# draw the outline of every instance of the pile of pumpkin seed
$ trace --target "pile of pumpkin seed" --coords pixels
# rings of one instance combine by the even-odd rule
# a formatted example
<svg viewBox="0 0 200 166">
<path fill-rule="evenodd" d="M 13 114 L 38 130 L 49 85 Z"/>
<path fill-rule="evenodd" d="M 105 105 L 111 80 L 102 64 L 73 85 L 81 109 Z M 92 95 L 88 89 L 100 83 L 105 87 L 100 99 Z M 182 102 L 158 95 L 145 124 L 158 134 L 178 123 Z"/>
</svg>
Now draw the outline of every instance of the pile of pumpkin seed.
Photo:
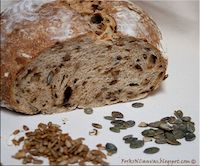
<svg viewBox="0 0 200 166">
<path fill-rule="evenodd" d="M 121 119 L 125 118 L 124 117 L 124 116 L 121 112 L 115 111 L 113 111 L 111 115 L 112 116 L 104 116 L 104 119 L 109 120 L 110 120 L 112 125 L 114 126 L 110 127 L 110 131 L 117 133 L 120 133 L 121 130 L 125 130 L 134 126 L 135 125 L 135 121 L 131 120 L 126 121 Z"/>
<path fill-rule="evenodd" d="M 186 141 L 193 141 L 196 137 L 194 133 L 195 131 L 195 123 L 191 121 L 191 117 L 187 116 L 184 116 L 182 111 L 180 110 L 176 110 L 178 111 L 174 111 L 174 116 L 166 117 L 163 118 L 158 121 L 152 122 L 148 124 L 144 122 L 139 123 L 139 127 L 150 127 L 150 128 L 143 131 L 142 134 L 145 137 L 150 137 L 155 139 L 155 143 L 160 144 L 165 144 L 167 143 L 173 145 L 178 145 L 182 144 L 177 140 L 185 138 Z"/>
</svg>

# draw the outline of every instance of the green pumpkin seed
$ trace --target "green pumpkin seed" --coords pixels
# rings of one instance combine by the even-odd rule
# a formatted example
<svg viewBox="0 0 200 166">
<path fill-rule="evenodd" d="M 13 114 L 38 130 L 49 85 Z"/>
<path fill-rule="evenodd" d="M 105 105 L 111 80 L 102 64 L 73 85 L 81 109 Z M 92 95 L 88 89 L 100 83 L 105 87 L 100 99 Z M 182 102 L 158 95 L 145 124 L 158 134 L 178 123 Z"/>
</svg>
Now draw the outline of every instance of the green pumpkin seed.
<svg viewBox="0 0 200 166">
<path fill-rule="evenodd" d="M 141 123 L 137 126 L 140 127 L 148 127 L 148 124 L 144 122 L 139 122 Z"/>
<path fill-rule="evenodd" d="M 195 130 L 194 124 L 191 122 L 187 122 L 186 126 L 186 130 L 189 132 L 193 133 Z"/>
<path fill-rule="evenodd" d="M 185 137 L 185 133 L 181 130 L 173 130 L 172 132 L 176 140 L 177 139 L 181 139 Z"/>
<path fill-rule="evenodd" d="M 123 118 L 124 116 L 121 112 L 115 111 L 112 112 L 112 117 L 117 118 Z"/>
<path fill-rule="evenodd" d="M 120 128 L 118 127 L 110 127 L 110 131 L 117 133 L 120 133 Z"/>
<path fill-rule="evenodd" d="M 123 120 L 114 120 L 110 122 L 112 123 L 111 124 L 115 125 L 124 124 L 126 122 Z"/>
<path fill-rule="evenodd" d="M 95 128 L 102 129 L 102 125 L 96 123 L 92 123 L 92 126 Z"/>
<path fill-rule="evenodd" d="M 149 154 L 154 154 L 158 152 L 159 152 L 160 149 L 156 147 L 149 147 L 151 148 L 146 148 L 144 151 L 144 153 Z"/>
<path fill-rule="evenodd" d="M 135 125 L 135 121 L 131 120 L 128 120 L 127 122 L 126 120 L 127 128 L 133 127 Z"/>
<path fill-rule="evenodd" d="M 145 105 L 143 103 L 135 102 L 137 103 L 134 103 L 133 102 L 132 107 L 137 108 L 143 107 Z"/>
<path fill-rule="evenodd" d="M 84 111 L 85 114 L 92 114 L 93 113 L 93 109 L 91 108 L 85 108 Z"/>
<path fill-rule="evenodd" d="M 129 144 L 139 139 L 135 137 L 130 137 L 132 138 L 128 138 L 125 140 L 126 141 L 124 142 Z"/>
<path fill-rule="evenodd" d="M 167 132 L 165 133 L 166 139 L 168 144 L 175 145 L 180 145 L 181 143 L 177 141 L 175 137 L 172 133 Z"/>
<path fill-rule="evenodd" d="M 144 141 L 142 140 L 136 140 L 132 142 L 131 141 L 130 148 L 135 149 L 136 148 L 140 148 L 144 146 Z"/>
<path fill-rule="evenodd" d="M 181 124 L 183 121 L 179 118 L 175 120 L 174 123 L 175 124 Z"/>
<path fill-rule="evenodd" d="M 183 116 L 183 112 L 180 110 L 176 110 L 178 111 L 174 111 L 174 115 L 178 118 L 182 118 Z"/>
<path fill-rule="evenodd" d="M 106 151 L 110 153 L 111 154 L 117 153 L 117 148 L 114 144 L 110 143 L 106 143 L 105 147 Z"/>
<path fill-rule="evenodd" d="M 151 129 L 147 129 L 143 131 L 142 134 L 144 136 L 149 137 L 153 137 L 155 135 L 156 131 L 157 130 Z"/>
<path fill-rule="evenodd" d="M 162 134 L 154 135 L 154 137 L 152 138 L 156 139 L 165 138 L 165 136 L 163 132 Z"/>
<path fill-rule="evenodd" d="M 127 135 L 123 137 L 123 140 L 125 140 L 129 138 L 132 138 L 134 136 L 131 134 L 129 135 Z"/>
<path fill-rule="evenodd" d="M 174 124 L 176 120 L 177 119 L 173 116 L 172 115 L 168 121 L 170 124 Z"/>
<path fill-rule="evenodd" d="M 181 121 L 190 122 L 191 121 L 191 117 L 187 116 L 185 116 L 181 118 L 183 120 Z"/>
<path fill-rule="evenodd" d="M 186 133 L 185 138 L 186 141 L 191 141 L 195 140 L 196 137 L 195 134 L 191 133 Z"/>
<path fill-rule="evenodd" d="M 154 136 L 164 134 L 164 130 L 160 129 L 156 129 L 158 130 L 155 130 L 155 132 Z"/>
<path fill-rule="evenodd" d="M 104 116 L 104 119 L 108 120 L 112 120 L 110 121 L 115 120 L 115 118 L 111 116 Z"/>
<path fill-rule="evenodd" d="M 152 122 L 148 124 L 149 127 L 158 128 L 160 126 L 161 122 L 162 121 L 155 121 L 157 122 Z"/>
<path fill-rule="evenodd" d="M 155 141 L 155 143 L 160 144 L 166 144 L 167 142 L 166 138 L 157 138 Z"/>
<path fill-rule="evenodd" d="M 170 117 L 165 117 L 160 120 L 162 122 L 168 122 L 170 119 Z"/>
</svg>

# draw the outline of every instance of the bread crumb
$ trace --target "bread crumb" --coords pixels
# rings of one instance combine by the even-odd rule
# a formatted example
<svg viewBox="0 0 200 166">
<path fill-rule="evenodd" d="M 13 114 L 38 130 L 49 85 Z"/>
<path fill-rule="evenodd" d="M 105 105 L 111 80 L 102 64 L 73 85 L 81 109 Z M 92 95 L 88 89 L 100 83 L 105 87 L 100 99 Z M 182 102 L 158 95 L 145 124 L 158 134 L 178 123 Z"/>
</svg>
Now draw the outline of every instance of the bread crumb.
<svg viewBox="0 0 200 166">
<path fill-rule="evenodd" d="M 21 56 L 27 58 L 32 58 L 32 56 L 25 53 L 21 53 Z"/>
<path fill-rule="evenodd" d="M 5 72 L 7 73 L 4 73 L 4 77 L 8 77 L 10 73 L 9 72 Z"/>
</svg>

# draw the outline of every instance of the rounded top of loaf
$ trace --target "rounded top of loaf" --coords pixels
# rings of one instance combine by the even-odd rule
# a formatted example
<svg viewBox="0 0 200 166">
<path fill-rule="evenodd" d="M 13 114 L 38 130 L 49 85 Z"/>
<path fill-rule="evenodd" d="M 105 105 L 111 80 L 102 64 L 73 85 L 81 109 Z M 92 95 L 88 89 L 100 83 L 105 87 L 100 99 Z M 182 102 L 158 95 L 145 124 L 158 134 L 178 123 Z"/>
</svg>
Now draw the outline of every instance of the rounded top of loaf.
<svg viewBox="0 0 200 166">
<path fill-rule="evenodd" d="M 114 38 L 118 38 L 122 35 L 126 35 L 144 39 L 145 40 L 156 48 L 160 47 L 161 34 L 158 28 L 152 19 L 140 8 L 134 4 L 128 1 L 111 1 L 103 0 L 99 1 L 95 0 L 90 1 L 80 0 L 21 0 L 8 8 L 1 13 L 1 72 L 0 70 L 1 78 L 1 102 L 6 105 L 12 103 L 13 106 L 15 102 L 10 96 L 12 96 L 12 89 L 14 81 L 19 73 L 35 58 L 44 50 L 53 46 L 57 43 L 73 39 L 78 41 L 78 37 L 82 35 L 87 35 L 98 42 L 113 40 Z"/>
</svg>

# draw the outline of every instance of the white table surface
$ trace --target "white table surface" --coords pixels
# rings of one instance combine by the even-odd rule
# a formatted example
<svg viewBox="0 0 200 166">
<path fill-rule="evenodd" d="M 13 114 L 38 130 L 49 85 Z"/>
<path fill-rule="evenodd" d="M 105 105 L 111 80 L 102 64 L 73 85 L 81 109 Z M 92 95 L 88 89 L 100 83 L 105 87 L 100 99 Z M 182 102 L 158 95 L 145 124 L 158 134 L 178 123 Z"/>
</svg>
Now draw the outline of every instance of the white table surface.
<svg viewBox="0 0 200 166">
<path fill-rule="evenodd" d="M 11 133 L 16 129 L 21 129 L 24 124 L 28 125 L 33 130 L 39 122 L 46 123 L 50 121 L 54 123 L 60 124 L 63 131 L 69 133 L 74 138 L 81 137 L 85 137 L 85 143 L 91 148 L 95 148 L 96 144 L 100 143 L 104 144 L 108 142 L 114 143 L 118 148 L 118 152 L 106 160 L 112 165 L 179 165 L 199 165 L 199 159 L 199 86 L 199 47 L 198 18 L 199 6 L 198 1 L 187 1 L 136 1 L 136 3 L 145 9 L 153 18 L 161 29 L 164 40 L 164 46 L 169 59 L 168 72 L 169 76 L 167 80 L 163 82 L 162 87 L 155 93 L 140 101 L 144 103 L 144 108 L 135 109 L 131 107 L 131 102 L 98 108 L 94 108 L 95 112 L 91 115 L 84 114 L 83 110 L 78 110 L 70 112 L 51 115 L 43 115 L 27 116 L 1 109 L 1 162 L 5 165 L 20 165 L 21 162 L 10 157 L 17 152 L 18 147 L 12 146 L 8 146 L 8 139 Z M 195 133 L 197 137 L 193 142 L 186 142 L 184 139 L 179 141 L 183 144 L 179 146 L 166 145 L 158 145 L 153 142 L 146 143 L 143 148 L 135 149 L 131 149 L 122 140 L 123 135 L 132 134 L 136 137 L 142 138 L 141 132 L 145 129 L 137 127 L 140 121 L 150 122 L 158 120 L 163 117 L 173 115 L 174 110 L 181 109 L 186 115 L 191 116 L 196 125 L 196 129 Z M 132 128 L 125 130 L 118 134 L 109 131 L 110 123 L 102 118 L 103 116 L 110 115 L 112 111 L 122 111 L 126 120 L 132 119 L 136 121 L 136 125 Z M 93 121 L 103 125 L 103 129 L 99 130 L 100 132 L 98 136 L 89 136 L 88 132 L 92 129 L 91 124 Z M 144 149 L 151 146 L 155 146 L 160 147 L 160 152 L 153 155 L 148 155 L 143 153 Z M 3 0 L 1 5 L 2 9 L 11 4 L 12 2 L 8 0 Z M 65 126 L 62 122 L 67 119 Z M 159 162 L 150 164 L 154 160 Z M 49 164 L 46 160 L 45 164 Z M 128 162 L 124 163 L 125 159 Z"/>
</svg>

